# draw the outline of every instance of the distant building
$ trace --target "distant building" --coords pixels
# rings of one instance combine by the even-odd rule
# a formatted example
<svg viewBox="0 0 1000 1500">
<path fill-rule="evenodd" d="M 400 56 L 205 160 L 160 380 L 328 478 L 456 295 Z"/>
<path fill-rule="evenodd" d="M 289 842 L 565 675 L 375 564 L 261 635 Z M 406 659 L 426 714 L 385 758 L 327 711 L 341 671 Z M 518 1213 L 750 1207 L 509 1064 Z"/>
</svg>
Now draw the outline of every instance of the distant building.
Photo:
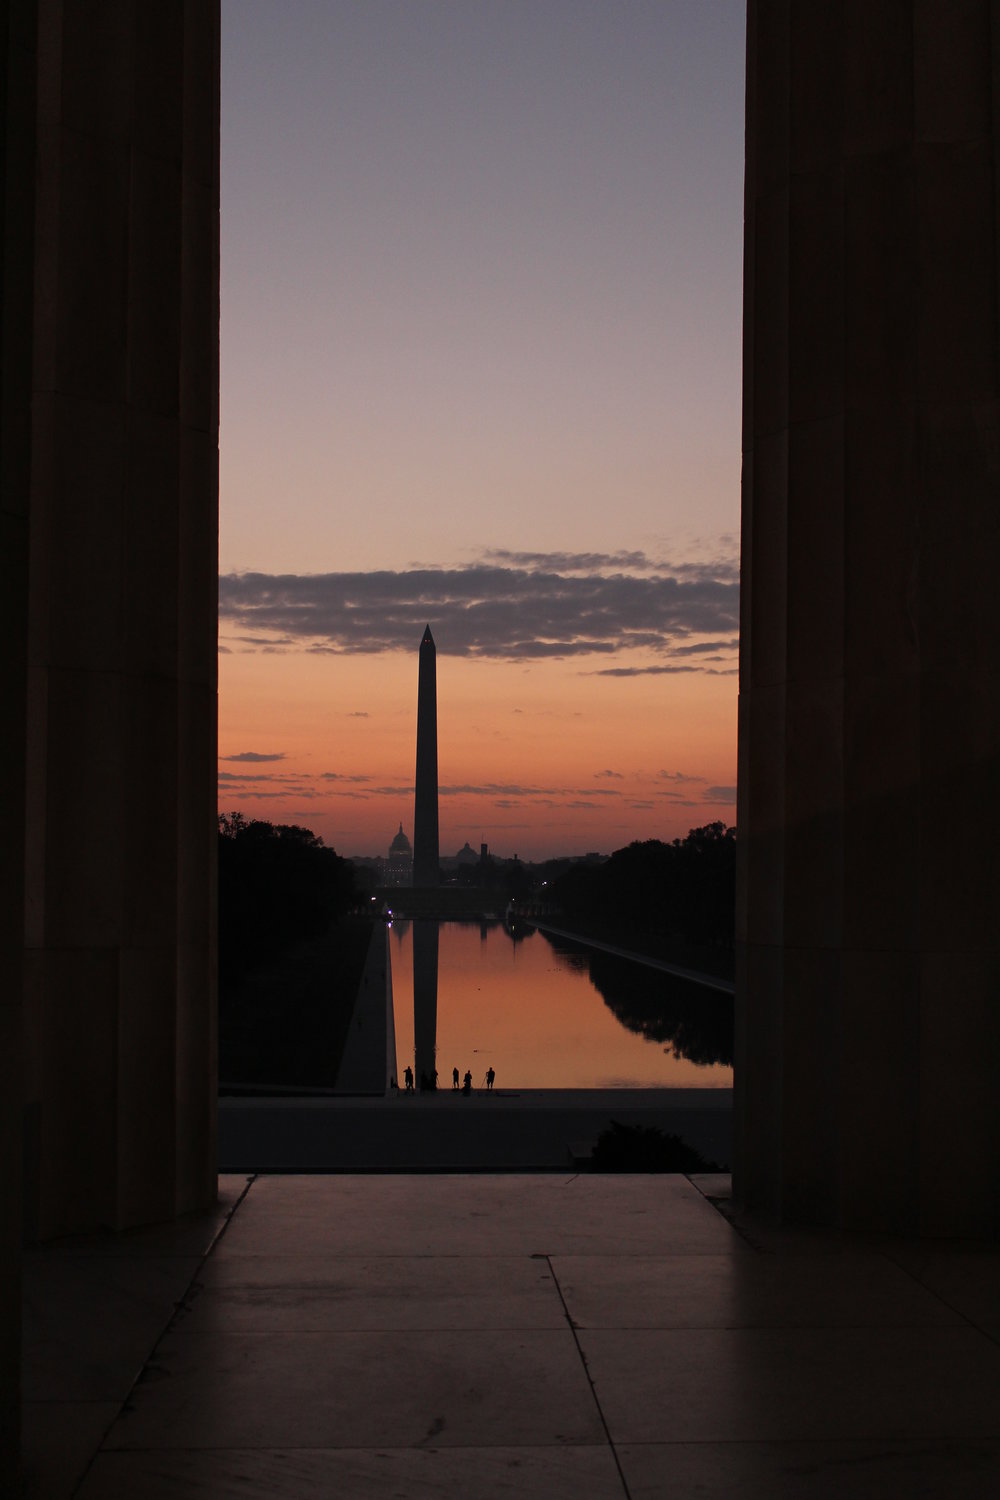
<svg viewBox="0 0 1000 1500">
<path fill-rule="evenodd" d="M 399 828 L 390 845 L 388 858 L 384 870 L 384 884 L 388 886 L 399 886 L 408 887 L 412 885 L 413 873 L 413 858 L 411 845 L 400 822 Z"/>
<path fill-rule="evenodd" d="M 455 862 L 460 865 L 475 864 L 478 857 L 467 841 L 455 857 Z"/>
</svg>

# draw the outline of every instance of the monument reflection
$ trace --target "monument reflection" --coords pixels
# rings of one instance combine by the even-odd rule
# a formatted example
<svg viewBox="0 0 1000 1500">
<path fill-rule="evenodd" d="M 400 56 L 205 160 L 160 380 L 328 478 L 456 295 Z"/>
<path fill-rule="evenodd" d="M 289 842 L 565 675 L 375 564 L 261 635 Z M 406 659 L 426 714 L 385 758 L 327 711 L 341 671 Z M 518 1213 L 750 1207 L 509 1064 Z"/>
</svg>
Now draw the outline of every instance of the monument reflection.
<svg viewBox="0 0 1000 1500">
<path fill-rule="evenodd" d="M 435 1087 L 438 975 L 439 953 L 439 924 L 436 920 L 416 919 L 412 925 L 412 942 L 414 1070 L 418 1086 L 422 1089 Z"/>
<path fill-rule="evenodd" d="M 528 929 L 513 936 L 500 923 L 415 921 L 393 925 L 392 960 L 396 1034 L 401 1069 L 412 1058 L 416 1084 L 431 1087 L 437 1071 L 447 1083 L 454 1068 L 472 1073 L 477 1089 L 488 1068 L 495 1067 L 498 1088 L 730 1087 L 732 1083 L 732 1000 L 626 960 L 613 959 Z"/>
</svg>

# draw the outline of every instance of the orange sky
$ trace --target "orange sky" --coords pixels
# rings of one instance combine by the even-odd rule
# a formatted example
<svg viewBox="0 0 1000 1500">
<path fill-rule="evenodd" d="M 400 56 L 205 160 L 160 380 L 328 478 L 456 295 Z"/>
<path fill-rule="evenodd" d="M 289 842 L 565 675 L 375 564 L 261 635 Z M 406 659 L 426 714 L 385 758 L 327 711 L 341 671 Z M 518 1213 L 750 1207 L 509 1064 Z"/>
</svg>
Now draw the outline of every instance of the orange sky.
<svg viewBox="0 0 1000 1500">
<path fill-rule="evenodd" d="M 692 826 L 733 816 L 736 677 L 693 673 L 677 676 L 594 680 L 587 665 L 552 661 L 529 664 L 438 657 L 440 840 L 443 854 L 485 841 L 500 855 L 535 859 L 558 853 L 609 852 L 635 838 L 681 836 Z M 365 657 L 317 655 L 298 650 L 220 656 L 220 809 L 240 808 L 249 815 L 307 825 L 344 854 L 383 854 L 400 821 L 412 836 L 417 649 L 409 657 L 393 651 Z M 245 760 L 246 753 L 276 759 Z"/>
</svg>

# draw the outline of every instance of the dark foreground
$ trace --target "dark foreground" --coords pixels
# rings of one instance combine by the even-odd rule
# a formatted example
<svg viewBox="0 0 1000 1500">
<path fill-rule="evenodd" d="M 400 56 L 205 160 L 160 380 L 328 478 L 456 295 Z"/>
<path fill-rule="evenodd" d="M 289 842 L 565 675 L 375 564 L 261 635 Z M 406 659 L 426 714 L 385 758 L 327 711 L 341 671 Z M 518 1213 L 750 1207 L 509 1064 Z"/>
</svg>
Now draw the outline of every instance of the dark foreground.
<svg viewBox="0 0 1000 1500">
<path fill-rule="evenodd" d="M 981 1500 L 1000 1492 L 999 1250 L 773 1231 L 761 1224 L 732 1222 L 709 1201 L 726 1191 L 720 1178 L 554 1176 L 293 1176 L 223 1179 L 220 1213 L 155 1229 L 48 1246 L 25 1256 L 25 1451 L 30 1493 L 55 1500 L 167 1500 L 176 1496 L 441 1500 L 757 1500 L 882 1500 L 888 1496 Z"/>
<path fill-rule="evenodd" d="M 451 1090 L 383 1098 L 221 1098 L 219 1110 L 219 1158 L 222 1171 L 388 1171 L 392 1172 L 559 1171 L 584 1163 L 602 1131 L 614 1120 L 627 1125 L 654 1127 L 681 1138 L 708 1160 L 725 1167 L 731 1160 L 732 1122 L 730 1089 L 624 1090 L 475 1091 L 469 1098 Z"/>
</svg>

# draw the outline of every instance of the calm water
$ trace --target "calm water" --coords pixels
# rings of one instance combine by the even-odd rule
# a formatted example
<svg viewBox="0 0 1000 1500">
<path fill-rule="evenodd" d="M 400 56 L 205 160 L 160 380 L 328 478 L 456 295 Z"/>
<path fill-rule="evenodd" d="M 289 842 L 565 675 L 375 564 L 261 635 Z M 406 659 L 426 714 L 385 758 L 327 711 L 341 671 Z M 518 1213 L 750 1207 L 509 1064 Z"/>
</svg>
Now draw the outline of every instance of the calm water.
<svg viewBox="0 0 1000 1500">
<path fill-rule="evenodd" d="M 646 967 L 529 930 L 514 941 L 501 924 L 397 922 L 389 932 L 399 1079 L 408 1062 L 418 1075 L 437 1065 L 439 1087 L 450 1088 L 452 1068 L 469 1069 L 478 1088 L 489 1066 L 496 1070 L 496 1088 L 723 1087 L 732 1085 L 732 1001 L 727 997 Z M 418 990 L 415 1027 L 414 984 Z"/>
</svg>

